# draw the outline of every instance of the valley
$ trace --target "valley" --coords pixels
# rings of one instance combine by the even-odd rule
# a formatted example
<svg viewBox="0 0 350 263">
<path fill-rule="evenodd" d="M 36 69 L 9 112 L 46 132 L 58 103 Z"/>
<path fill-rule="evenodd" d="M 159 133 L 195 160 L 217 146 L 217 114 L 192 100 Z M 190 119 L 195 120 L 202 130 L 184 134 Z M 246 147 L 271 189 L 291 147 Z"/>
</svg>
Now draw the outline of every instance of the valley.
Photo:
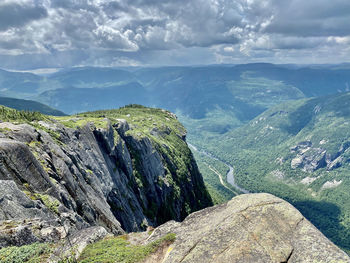
<svg viewBox="0 0 350 263">
<path fill-rule="evenodd" d="M 217 162 L 223 163 L 229 170 L 227 172 L 225 176 L 224 176 L 219 172 L 217 171 L 215 167 L 210 167 L 212 166 L 208 165 L 208 168 L 216 174 L 218 175 L 221 185 L 233 192 L 235 194 L 245 193 L 249 193 L 249 191 L 241 187 L 237 184 L 235 182 L 234 172 L 234 168 L 228 164 L 211 155 L 211 154 L 203 150 L 198 151 L 198 148 L 193 145 L 189 143 L 188 142 L 189 147 L 194 151 L 198 153 L 200 156 L 203 155 Z M 229 184 L 237 190 L 239 191 L 233 191 L 232 189 L 227 187 L 224 181 L 225 180 L 226 180 L 228 184 Z"/>
<path fill-rule="evenodd" d="M 0 263 L 301 263 L 350 263 L 350 0 L 301 0 L 213 0 L 165 1 L 133 0 L 1 0 L 0 5 Z"/>
<path fill-rule="evenodd" d="M 350 228 L 350 213 L 348 187 L 350 183 L 348 175 L 350 171 L 348 150 L 350 114 L 348 111 L 350 100 L 348 89 L 350 81 L 350 69 L 346 66 L 295 66 L 258 63 L 242 65 L 183 67 L 139 68 L 124 69 L 83 67 L 71 69 L 45 76 L 39 76 L 27 73 L 10 73 L 11 85 L 4 91 L 5 95 L 37 100 L 69 114 L 87 111 L 120 107 L 126 104 L 141 104 L 146 106 L 159 107 L 175 112 L 179 120 L 187 129 L 187 142 L 195 146 L 192 150 L 205 181 L 206 186 L 215 204 L 223 203 L 238 194 L 248 192 L 269 192 L 285 199 L 290 202 L 297 208 L 330 239 L 345 250 L 349 252 Z M 2 72 L 2 85 L 6 85 L 7 72 Z"/>
</svg>

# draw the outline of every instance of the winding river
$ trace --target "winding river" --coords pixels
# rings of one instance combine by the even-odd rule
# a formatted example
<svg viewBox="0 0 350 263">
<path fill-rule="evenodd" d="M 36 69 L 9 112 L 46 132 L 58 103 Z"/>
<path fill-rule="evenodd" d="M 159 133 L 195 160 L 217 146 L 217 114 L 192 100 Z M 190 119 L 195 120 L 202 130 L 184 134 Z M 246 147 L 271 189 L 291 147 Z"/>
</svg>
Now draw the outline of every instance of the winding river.
<svg viewBox="0 0 350 263">
<path fill-rule="evenodd" d="M 219 161 L 226 165 L 229 169 L 226 176 L 227 180 L 228 183 L 238 190 L 243 193 L 249 193 L 249 191 L 241 187 L 235 183 L 234 172 L 234 170 L 232 166 L 221 160 L 215 157 L 209 153 L 203 150 L 200 150 L 195 146 L 189 143 L 187 143 L 189 147 L 193 150 L 210 158 L 214 160 Z"/>
</svg>

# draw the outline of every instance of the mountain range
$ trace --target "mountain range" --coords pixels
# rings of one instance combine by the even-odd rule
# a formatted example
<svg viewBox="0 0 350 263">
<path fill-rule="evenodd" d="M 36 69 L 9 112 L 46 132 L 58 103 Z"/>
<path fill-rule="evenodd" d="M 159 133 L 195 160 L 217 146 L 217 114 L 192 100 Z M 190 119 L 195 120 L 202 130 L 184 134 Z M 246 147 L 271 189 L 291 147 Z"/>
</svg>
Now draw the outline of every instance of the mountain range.
<svg viewBox="0 0 350 263">
<path fill-rule="evenodd" d="M 1 95 L 35 100 L 69 114 L 87 111 L 116 108 L 129 104 L 141 104 L 146 106 L 159 107 L 175 112 L 188 131 L 187 140 L 200 151 L 194 153 L 209 191 L 216 203 L 220 203 L 233 197 L 240 191 L 228 183 L 225 177 L 231 165 L 236 182 L 250 192 L 269 192 L 286 199 L 294 205 L 329 238 L 344 249 L 349 251 L 350 229 L 350 214 L 347 173 L 349 172 L 348 159 L 349 136 L 348 131 L 350 94 L 350 68 L 346 65 L 277 65 L 262 63 L 254 64 L 148 68 L 98 68 L 86 67 L 66 69 L 50 75 L 40 76 L 29 73 L 20 73 L 1 71 L 0 85 Z"/>
</svg>

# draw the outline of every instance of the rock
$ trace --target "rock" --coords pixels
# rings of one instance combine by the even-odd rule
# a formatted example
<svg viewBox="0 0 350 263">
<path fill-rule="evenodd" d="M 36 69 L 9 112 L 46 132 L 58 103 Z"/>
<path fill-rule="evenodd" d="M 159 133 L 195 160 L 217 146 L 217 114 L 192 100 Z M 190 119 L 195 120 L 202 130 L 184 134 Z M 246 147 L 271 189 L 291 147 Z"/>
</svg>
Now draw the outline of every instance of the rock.
<svg viewBox="0 0 350 263">
<path fill-rule="evenodd" d="M 78 216 L 73 213 L 62 213 L 60 217 L 59 217 L 39 200 L 32 200 L 23 192 L 19 189 L 14 181 L 4 180 L 0 180 L 0 248 L 7 246 L 19 246 L 36 242 L 50 242 L 57 241 L 65 237 L 67 232 L 73 232 L 82 227 L 86 226 Z"/>
<path fill-rule="evenodd" d="M 296 155 L 291 161 L 291 168 L 294 169 L 299 168 L 306 172 L 312 172 L 318 169 L 326 167 L 328 171 L 336 169 L 342 166 L 344 159 L 342 155 L 347 152 L 350 146 L 350 142 L 343 142 L 340 146 L 337 152 L 333 153 L 328 153 L 325 149 L 321 148 L 313 147 L 312 142 L 310 141 L 303 141 L 292 147 L 290 149 L 292 153 L 296 153 Z M 328 142 L 324 139 L 319 142 L 319 145 L 323 145 Z"/>
<path fill-rule="evenodd" d="M 338 186 L 343 182 L 342 180 L 338 181 L 335 179 L 332 181 L 328 181 L 324 183 L 321 189 L 327 189 L 334 188 Z"/>
<path fill-rule="evenodd" d="M 52 255 L 49 261 L 51 263 L 56 263 L 61 262 L 61 260 L 65 258 L 69 258 L 73 256 L 76 259 L 78 259 L 85 247 L 90 244 L 96 242 L 109 235 L 106 229 L 97 225 L 96 227 L 90 227 L 79 231 L 73 234 L 63 245 L 56 249 Z"/>
<path fill-rule="evenodd" d="M 18 188 L 14 181 L 4 180 L 0 180 L 0 221 L 9 220 L 21 220 L 29 218 L 38 218 L 49 219 L 53 216 L 51 212 L 44 206 L 39 202 L 31 200 L 29 197 Z"/>
<path fill-rule="evenodd" d="M 284 179 L 285 177 L 285 176 L 284 172 L 277 169 L 277 170 L 272 171 L 270 174 L 274 177 L 280 180 Z"/>
<path fill-rule="evenodd" d="M 303 161 L 302 157 L 298 156 L 294 158 L 291 161 L 291 168 L 294 169 L 301 167 L 303 163 Z"/>
<path fill-rule="evenodd" d="M 123 136 L 125 136 L 125 134 L 130 128 L 129 124 L 128 123 L 125 119 L 118 119 L 118 123 L 115 126 L 115 127 L 119 133 Z M 130 117 L 129 115 L 128 117 Z"/>
<path fill-rule="evenodd" d="M 303 142 L 299 142 L 298 145 L 291 147 L 291 149 L 289 150 L 296 152 L 298 152 L 305 149 L 309 149 L 312 145 L 312 142 L 310 141 L 301 141 Z"/>
<path fill-rule="evenodd" d="M 145 229 L 149 225 L 156 226 L 171 219 L 182 220 L 191 212 L 204 208 L 212 203 L 192 155 L 181 135 L 175 138 L 176 144 L 183 147 L 184 152 L 175 156 L 169 146 L 166 152 L 146 135 L 137 136 L 127 132 L 132 128 L 125 119 L 112 123 L 105 118 L 106 127 L 97 129 L 92 122 L 75 129 L 66 127 L 58 121 L 43 121 L 27 124 L 0 123 L 5 131 L 0 138 L 0 181 L 0 204 L 0 227 L 14 234 L 0 240 L 0 246 L 17 244 L 16 237 L 25 230 L 30 238 L 22 240 L 22 244 L 45 241 L 55 241 L 88 227 L 101 226 L 112 234 L 123 234 L 127 231 L 137 231 Z M 186 166 L 184 175 L 178 175 L 178 161 L 183 162 Z M 172 130 L 164 129 L 168 135 Z M 5 223 L 10 220 L 14 226 Z"/>
<path fill-rule="evenodd" d="M 149 243 L 169 233 L 176 233 L 176 241 L 169 247 L 168 252 L 162 262 L 167 263 L 174 262 L 242 262 L 247 263 L 252 262 L 256 263 L 263 262 L 350 262 L 349 256 L 337 247 L 320 232 L 291 205 L 283 200 L 269 194 L 246 194 L 235 197 L 227 203 L 202 210 L 189 215 L 182 223 L 171 221 L 156 228 L 148 240 Z"/>
<path fill-rule="evenodd" d="M 304 178 L 299 182 L 306 185 L 308 185 L 310 184 L 319 178 L 316 177 L 306 177 Z"/>
<path fill-rule="evenodd" d="M 330 171 L 340 167 L 342 164 L 343 158 L 344 157 L 340 156 L 338 157 L 332 161 L 327 165 L 327 170 L 329 170 Z"/>
<path fill-rule="evenodd" d="M 297 153 L 297 154 L 291 161 L 291 167 L 292 169 L 301 168 L 303 171 L 308 172 L 312 172 L 320 168 L 326 167 L 327 165 L 327 153 L 325 149 L 312 147 L 312 142 L 310 141 L 304 141 L 302 142 L 301 142 L 297 145 L 291 148 L 291 152 Z"/>
</svg>

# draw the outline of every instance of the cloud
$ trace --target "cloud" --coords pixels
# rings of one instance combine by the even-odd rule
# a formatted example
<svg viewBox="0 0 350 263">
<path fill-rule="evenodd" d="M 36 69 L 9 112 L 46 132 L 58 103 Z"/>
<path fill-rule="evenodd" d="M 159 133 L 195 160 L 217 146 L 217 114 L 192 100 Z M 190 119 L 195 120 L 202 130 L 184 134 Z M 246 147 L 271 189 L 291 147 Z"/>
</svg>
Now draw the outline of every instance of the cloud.
<svg viewBox="0 0 350 263">
<path fill-rule="evenodd" d="M 70 66 L 86 64 L 93 65 L 106 63 L 106 66 L 127 63 L 140 65 L 219 63 L 236 63 L 263 60 L 270 62 L 292 61 L 306 55 L 312 55 L 312 61 L 318 54 L 324 56 L 328 52 L 335 52 L 336 56 L 331 58 L 344 61 L 349 60 L 350 14 L 350 2 L 346 0 L 293 0 L 287 1 L 271 0 L 95 0 L 4 0 L 0 5 L 0 54 L 5 60 L 0 63 L 0 67 L 4 64 L 8 56 L 15 56 L 18 60 L 32 56 L 46 60 L 41 64 L 56 66 L 55 64 Z M 28 67 L 34 66 L 28 58 Z"/>
<path fill-rule="evenodd" d="M 0 31 L 4 31 L 12 28 L 16 28 L 25 25 L 31 21 L 41 19 L 47 17 L 47 10 L 43 7 L 38 5 L 27 3 L 20 4 L 15 2 L 9 2 L 5 1 L 4 3 L 0 4 Z"/>
<path fill-rule="evenodd" d="M 331 1 L 325 0 L 310 0 L 312 1 L 295 0 L 286 2 L 275 0 L 271 2 L 276 11 L 273 13 L 274 17 L 271 22 L 266 28 L 266 32 L 307 37 L 308 36 L 342 36 L 350 34 L 350 27 L 347 25 L 350 20 L 350 2 L 345 0 L 335 0 Z"/>
</svg>

